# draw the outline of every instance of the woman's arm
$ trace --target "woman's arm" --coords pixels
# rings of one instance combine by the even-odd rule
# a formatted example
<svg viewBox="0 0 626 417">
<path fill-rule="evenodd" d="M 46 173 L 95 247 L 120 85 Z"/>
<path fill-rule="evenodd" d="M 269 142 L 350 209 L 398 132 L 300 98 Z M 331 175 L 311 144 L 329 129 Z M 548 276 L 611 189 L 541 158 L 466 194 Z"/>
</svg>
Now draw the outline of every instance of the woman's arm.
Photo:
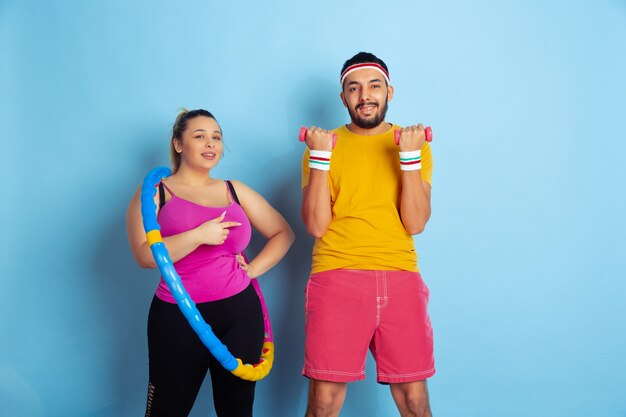
<svg viewBox="0 0 626 417">
<path fill-rule="evenodd" d="M 265 245 L 258 255 L 247 264 L 240 262 L 246 268 L 250 278 L 255 278 L 265 273 L 279 262 L 287 252 L 295 238 L 293 231 L 282 215 L 271 206 L 262 196 L 252 189 L 239 181 L 232 181 L 235 188 L 241 204 L 252 226 L 268 239 Z"/>
<path fill-rule="evenodd" d="M 175 235 L 162 238 L 172 262 L 176 262 L 186 256 L 202 244 L 215 245 L 223 244 L 229 233 L 228 228 L 241 225 L 236 222 L 223 222 L 223 213 L 221 216 L 206 222 L 194 229 Z M 147 241 L 142 221 L 140 195 L 142 186 L 139 186 L 129 204 L 126 215 L 126 226 L 129 243 L 133 257 L 142 268 L 156 268 L 156 264 Z M 157 215 L 159 209 L 156 195 L 155 202 L 157 206 Z"/>
</svg>

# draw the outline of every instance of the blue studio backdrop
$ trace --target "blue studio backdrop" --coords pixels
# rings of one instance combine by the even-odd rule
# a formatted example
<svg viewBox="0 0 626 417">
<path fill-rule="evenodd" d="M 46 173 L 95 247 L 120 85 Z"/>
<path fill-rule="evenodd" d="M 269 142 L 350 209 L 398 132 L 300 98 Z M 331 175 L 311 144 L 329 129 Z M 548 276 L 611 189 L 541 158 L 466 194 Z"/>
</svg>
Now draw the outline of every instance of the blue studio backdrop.
<svg viewBox="0 0 626 417">
<path fill-rule="evenodd" d="M 297 233 L 296 242 L 283 262 L 261 280 L 273 320 L 277 352 L 273 373 L 258 384 L 254 415 L 277 417 L 303 416 L 308 382 L 301 374 L 304 337 L 303 292 L 309 271 L 312 242 L 300 220 L 300 162 L 303 146 L 296 138 L 302 124 L 333 128 L 349 121 L 339 98 L 338 71 L 345 60 L 360 50 L 371 51 L 387 61 L 396 91 L 387 119 L 402 125 L 422 122 L 433 126 L 435 167 L 432 199 L 433 215 L 424 233 L 415 237 L 422 273 L 431 291 L 430 311 L 435 331 L 437 373 L 428 383 L 435 416 L 626 417 L 626 279 L 626 177 L 623 160 L 626 153 L 626 4 L 623 0 L 573 1 L 322 1 L 13 1 L 0 1 L 1 272 L 0 285 L 0 415 L 9 417 L 74 416 L 104 417 L 135 416 L 143 414 L 147 389 L 146 318 L 159 273 L 138 268 L 130 254 L 124 227 L 125 208 L 144 174 L 152 167 L 168 164 L 168 133 L 180 106 L 212 110 L 222 126 L 228 151 L 213 176 L 241 180 L 262 193 L 287 219 Z M 375 384 L 375 367 L 370 357 L 366 380 L 350 386 L 341 417 L 398 416 L 387 387 Z M 213 416 L 210 385 L 205 383 L 191 416 Z M 250 251 L 259 250 L 262 240 L 255 236 Z"/>
</svg>

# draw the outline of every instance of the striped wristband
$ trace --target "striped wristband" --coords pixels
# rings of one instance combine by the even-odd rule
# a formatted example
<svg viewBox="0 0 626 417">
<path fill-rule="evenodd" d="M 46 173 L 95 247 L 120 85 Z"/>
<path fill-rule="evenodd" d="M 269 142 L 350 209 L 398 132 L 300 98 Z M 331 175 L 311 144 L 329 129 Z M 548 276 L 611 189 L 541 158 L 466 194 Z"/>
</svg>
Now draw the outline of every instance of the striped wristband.
<svg viewBox="0 0 626 417">
<path fill-rule="evenodd" d="M 406 171 L 413 171 L 421 169 L 421 149 L 416 151 L 404 152 L 399 152 L 400 156 L 400 166 L 401 170 Z"/>
<path fill-rule="evenodd" d="M 310 153 L 309 164 L 309 168 L 321 170 L 326 171 L 330 171 L 330 160 L 332 153 L 331 151 L 325 151 L 311 150 Z"/>
</svg>

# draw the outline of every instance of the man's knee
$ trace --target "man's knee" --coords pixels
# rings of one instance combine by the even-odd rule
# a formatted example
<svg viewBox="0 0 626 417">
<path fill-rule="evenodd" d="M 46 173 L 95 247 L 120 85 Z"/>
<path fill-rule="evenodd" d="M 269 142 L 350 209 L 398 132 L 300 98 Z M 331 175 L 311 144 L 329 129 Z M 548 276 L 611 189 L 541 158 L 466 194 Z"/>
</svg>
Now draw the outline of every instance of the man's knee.
<svg viewBox="0 0 626 417">
<path fill-rule="evenodd" d="M 322 398 L 310 399 L 307 406 L 307 417 L 329 417 L 338 415 L 342 404 L 337 402 L 337 401 L 327 397 Z"/>
<path fill-rule="evenodd" d="M 347 386 L 345 383 L 337 383 L 324 381 L 310 380 L 309 394 L 306 417 L 326 417 L 337 416 L 343 404 L 345 397 Z"/>
<path fill-rule="evenodd" d="M 405 405 L 408 411 L 409 411 L 408 416 L 423 417 L 430 417 L 432 416 L 430 408 L 429 401 L 427 397 L 419 396 L 414 396 L 412 395 L 407 397 Z"/>
<path fill-rule="evenodd" d="M 432 416 L 430 408 L 429 399 L 426 383 L 425 381 L 418 381 L 413 383 L 399 384 L 392 384 L 391 388 L 394 399 L 403 417 L 430 417 Z"/>
</svg>

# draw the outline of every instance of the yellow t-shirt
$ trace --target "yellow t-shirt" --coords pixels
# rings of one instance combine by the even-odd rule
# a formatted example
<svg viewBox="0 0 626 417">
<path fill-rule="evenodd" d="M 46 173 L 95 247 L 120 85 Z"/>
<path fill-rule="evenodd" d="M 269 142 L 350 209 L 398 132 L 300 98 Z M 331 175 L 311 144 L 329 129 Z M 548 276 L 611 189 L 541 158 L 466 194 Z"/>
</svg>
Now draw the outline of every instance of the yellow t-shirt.
<svg viewBox="0 0 626 417">
<path fill-rule="evenodd" d="M 363 136 L 352 133 L 345 126 L 335 129 L 338 137 L 331 158 L 329 178 L 332 212 L 332 219 L 326 234 L 315 241 L 312 259 L 312 273 L 335 269 L 390 270 L 418 271 L 416 254 L 412 236 L 406 231 L 400 218 L 401 175 L 398 146 L 394 143 L 394 130 L 400 127 L 395 125 L 385 133 L 372 136 Z M 430 145 L 425 143 L 421 151 L 422 164 L 421 173 L 423 181 L 431 183 L 433 164 Z M 302 162 L 302 187 L 308 186 L 309 177 L 309 149 L 306 148 Z"/>
</svg>

